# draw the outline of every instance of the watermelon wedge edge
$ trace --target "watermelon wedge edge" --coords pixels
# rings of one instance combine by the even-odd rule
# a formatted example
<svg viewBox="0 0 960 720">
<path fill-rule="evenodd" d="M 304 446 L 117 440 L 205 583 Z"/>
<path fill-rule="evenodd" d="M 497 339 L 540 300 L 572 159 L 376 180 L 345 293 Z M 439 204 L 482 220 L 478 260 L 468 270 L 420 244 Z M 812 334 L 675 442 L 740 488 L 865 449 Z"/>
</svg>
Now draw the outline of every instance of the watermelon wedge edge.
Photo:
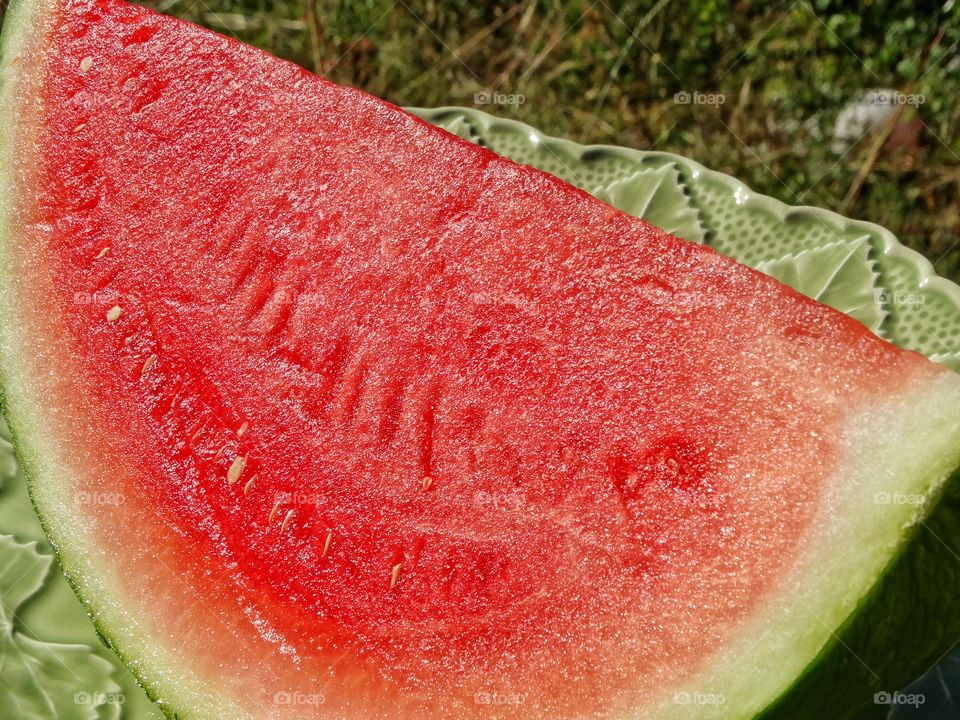
<svg viewBox="0 0 960 720">
<path fill-rule="evenodd" d="M 940 657 L 960 635 L 960 619 L 953 610 L 960 535 L 960 505 L 957 468 L 960 464 L 960 388 L 955 378 L 936 380 L 912 406 L 898 405 L 888 409 L 888 417 L 863 424 L 872 434 L 854 438 L 870 472 L 884 471 L 892 478 L 912 478 L 912 482 L 872 492 L 878 509 L 893 511 L 902 524 L 902 533 L 892 541 L 896 548 L 882 567 L 864 567 L 870 578 L 860 581 L 872 589 L 852 606 L 834 610 L 839 615 L 812 614 L 809 620 L 827 625 L 832 638 L 821 649 L 798 647 L 798 657 L 812 657 L 796 681 L 772 706 L 769 702 L 782 678 L 764 674 L 762 667 L 743 671 L 743 685 L 724 708 L 704 717 L 743 717 L 740 708 L 767 706 L 762 718 L 804 718 L 831 711 L 842 718 L 877 718 L 885 712 L 874 694 L 896 690 Z M 148 692 L 171 715 L 200 700 L 211 717 L 229 716 L 232 706 L 228 698 L 203 695 L 192 701 L 178 686 L 164 685 L 161 659 L 144 672 L 151 654 L 149 635 L 129 653 L 130 635 L 115 641 L 112 630 L 129 622 L 122 607 L 104 608 L 98 598 L 111 595 L 98 578 L 102 570 L 69 550 L 70 520 L 60 513 L 68 499 L 57 494 L 68 489 L 70 469 L 50 462 L 58 454 L 44 446 L 51 432 L 31 391 L 33 381 L 20 369 L 29 347 L 19 333 L 8 246 L 13 236 L 11 170 L 18 125 L 13 119 L 17 56 L 23 43 L 48 21 L 43 12 L 56 4 L 26 0 L 11 5 L 2 38 L 3 85 L 0 100 L 0 152 L 3 162 L 3 195 L 0 220 L 0 300 L 0 377 L 6 390 L 2 405 L 30 481 L 31 495 L 71 584 L 90 609 L 101 635 L 129 664 Z M 898 430 L 905 443 L 893 448 L 877 427 Z M 934 459 L 929 468 L 919 471 L 913 466 L 915 456 Z M 924 499 L 898 508 L 896 493 Z M 688 707 L 664 711 L 663 717 L 690 716 Z M 697 689 L 677 689 L 676 698 Z M 912 658 L 909 665 L 893 654 Z M 860 531 L 869 536 L 869 522 Z M 848 569 L 855 574 L 857 562 Z"/>
</svg>

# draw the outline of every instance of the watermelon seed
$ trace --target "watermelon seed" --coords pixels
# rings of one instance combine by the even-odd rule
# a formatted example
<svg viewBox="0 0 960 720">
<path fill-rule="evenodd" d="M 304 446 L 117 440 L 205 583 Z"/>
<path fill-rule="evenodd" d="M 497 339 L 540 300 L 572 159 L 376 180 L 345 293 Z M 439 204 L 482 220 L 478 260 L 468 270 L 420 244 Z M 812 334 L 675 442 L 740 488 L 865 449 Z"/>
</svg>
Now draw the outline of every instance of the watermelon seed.
<svg viewBox="0 0 960 720">
<path fill-rule="evenodd" d="M 245 420 L 238 429 L 236 433 L 238 437 L 242 437 L 246 432 L 249 426 Z"/>
<path fill-rule="evenodd" d="M 294 509 L 290 509 L 286 514 L 282 522 L 281 527 L 281 533 L 285 531 L 288 525 L 294 514 Z"/>
<path fill-rule="evenodd" d="M 244 496 L 248 495 L 254 483 L 254 478 L 250 478 L 252 479 L 248 480 L 244 487 L 243 492 Z"/>
<path fill-rule="evenodd" d="M 235 458 L 228 471 L 227 479 L 229 484 L 232 485 L 239 479 L 246 465 L 246 458 L 243 456 L 239 456 Z"/>
<path fill-rule="evenodd" d="M 110 251 L 110 247 L 109 246 L 105 246 L 97 255 L 97 259 L 105 257 L 109 252 Z M 83 125 L 78 127 L 78 129 L 83 127 L 86 125 Z"/>
<path fill-rule="evenodd" d="M 156 363 L 157 359 L 156 355 L 150 355 L 144 363 L 141 370 L 141 376 L 145 375 Z"/>
<path fill-rule="evenodd" d="M 424 491 L 428 490 L 432 486 L 433 480 L 431 476 L 425 476 L 422 480 L 422 487 Z"/>
<path fill-rule="evenodd" d="M 283 500 L 277 500 L 275 504 L 272 509 L 268 518 L 268 522 L 271 523 L 273 522 L 279 510 Z"/>
<path fill-rule="evenodd" d="M 122 310 L 119 305 L 115 305 L 107 311 L 106 317 L 108 321 L 112 322 L 117 320 L 122 314 Z"/>
<path fill-rule="evenodd" d="M 86 56 L 81 60 L 80 65 L 80 69 L 81 73 L 87 73 L 93 64 L 93 60 L 91 56 Z"/>
<path fill-rule="evenodd" d="M 79 132 L 83 130 L 87 125 L 87 123 L 81 123 L 74 128 L 74 133 Z"/>
<path fill-rule="evenodd" d="M 399 579 L 400 572 L 402 567 L 402 563 L 398 563 L 392 567 L 391 583 L 390 586 L 392 590 L 397 584 Z"/>
<path fill-rule="evenodd" d="M 328 532 L 325 540 L 321 555 L 321 559 L 322 558 L 326 557 L 330 547 L 332 540 L 332 532 Z"/>
</svg>

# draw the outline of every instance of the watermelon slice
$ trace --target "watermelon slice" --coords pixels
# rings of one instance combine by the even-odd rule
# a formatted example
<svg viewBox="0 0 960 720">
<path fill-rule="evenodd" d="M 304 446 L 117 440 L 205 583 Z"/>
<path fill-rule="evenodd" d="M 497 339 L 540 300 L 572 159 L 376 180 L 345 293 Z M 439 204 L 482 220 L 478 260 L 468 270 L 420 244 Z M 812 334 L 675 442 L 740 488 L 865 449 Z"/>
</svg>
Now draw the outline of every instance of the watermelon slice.
<svg viewBox="0 0 960 720">
<path fill-rule="evenodd" d="M 960 576 L 942 565 L 958 519 L 953 478 L 960 461 L 960 376 L 880 340 L 858 323 L 714 252 L 667 235 L 554 178 L 459 140 L 357 90 L 340 87 L 239 43 L 117 0 L 16 0 L 4 28 L 0 109 L 0 365 L 7 412 L 38 510 L 66 573 L 104 636 L 166 711 L 181 718 L 630 718 L 874 717 L 876 692 L 895 690 L 956 640 L 959 620 L 950 607 Z"/>
</svg>

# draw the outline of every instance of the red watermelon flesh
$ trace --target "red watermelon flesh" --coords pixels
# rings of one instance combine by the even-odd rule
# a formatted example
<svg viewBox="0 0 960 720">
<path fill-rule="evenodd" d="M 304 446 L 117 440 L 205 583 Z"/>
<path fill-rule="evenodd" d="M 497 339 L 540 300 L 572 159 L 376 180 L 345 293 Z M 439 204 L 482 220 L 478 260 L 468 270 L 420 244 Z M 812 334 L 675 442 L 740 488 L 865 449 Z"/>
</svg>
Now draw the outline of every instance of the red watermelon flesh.
<svg viewBox="0 0 960 720">
<path fill-rule="evenodd" d="M 8 253 L 22 377 L 51 456 L 71 477 L 34 494 L 80 591 L 145 683 L 184 717 L 207 716 L 186 703 L 193 679 L 244 717 L 488 717 L 491 702 L 502 715 L 551 718 L 610 717 L 637 710 L 704 671 L 783 588 L 851 460 L 850 428 L 892 398 L 908 404 L 928 386 L 956 391 L 957 378 L 916 355 L 896 350 L 856 322 L 734 262 L 631 218 L 549 175 L 477 148 L 359 91 L 338 86 L 231 40 L 115 0 L 43 2 L 17 61 L 15 191 Z M 282 692 L 322 698 L 284 706 Z M 115 493 L 123 502 L 68 504 Z M 92 546 L 71 545 L 72 528 Z M 133 637 L 166 654 L 153 657 Z"/>
</svg>

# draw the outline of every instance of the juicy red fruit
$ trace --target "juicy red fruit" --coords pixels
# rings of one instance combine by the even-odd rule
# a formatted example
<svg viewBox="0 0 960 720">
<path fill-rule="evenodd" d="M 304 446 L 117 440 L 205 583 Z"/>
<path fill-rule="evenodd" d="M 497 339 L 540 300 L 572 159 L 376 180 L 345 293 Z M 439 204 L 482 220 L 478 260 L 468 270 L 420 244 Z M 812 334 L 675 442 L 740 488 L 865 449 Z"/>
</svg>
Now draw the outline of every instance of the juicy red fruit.
<svg viewBox="0 0 960 720">
<path fill-rule="evenodd" d="M 692 246 L 614 210 L 558 180 L 452 138 L 371 97 L 322 81 L 246 47 L 112 0 L 66 3 L 70 21 L 54 29 L 42 100 L 58 114 L 42 117 L 40 200 L 28 218 L 55 278 L 48 310 L 62 315 L 102 427 L 114 429 L 113 449 L 140 473 L 130 489 L 169 529 L 156 543 L 179 543 L 220 563 L 234 584 L 209 591 L 224 613 L 255 607 L 264 646 L 284 648 L 276 662 L 324 667 L 351 657 L 371 677 L 409 692 L 429 688 L 422 703 L 448 709 L 491 683 L 531 692 L 526 707 L 561 716 L 605 711 L 623 695 L 650 692 L 663 677 L 693 674 L 775 584 L 815 511 L 823 480 L 837 464 L 833 433 L 856 398 L 886 390 L 876 380 L 897 355 L 864 329 L 703 248 Z M 795 331 L 816 326 L 816 344 Z"/>
</svg>

